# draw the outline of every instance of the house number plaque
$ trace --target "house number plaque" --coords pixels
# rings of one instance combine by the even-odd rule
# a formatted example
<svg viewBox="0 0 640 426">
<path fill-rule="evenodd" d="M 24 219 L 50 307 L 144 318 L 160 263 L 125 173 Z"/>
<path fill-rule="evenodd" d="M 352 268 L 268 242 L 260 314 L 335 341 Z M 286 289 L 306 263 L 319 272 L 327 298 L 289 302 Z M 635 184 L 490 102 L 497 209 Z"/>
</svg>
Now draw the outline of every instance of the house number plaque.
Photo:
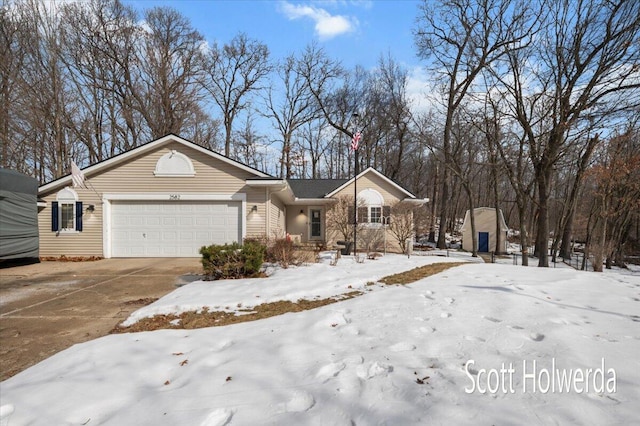
<svg viewBox="0 0 640 426">
<path fill-rule="evenodd" d="M 180 195 L 178 194 L 170 194 L 169 196 L 169 200 L 175 201 L 180 200 Z"/>
</svg>

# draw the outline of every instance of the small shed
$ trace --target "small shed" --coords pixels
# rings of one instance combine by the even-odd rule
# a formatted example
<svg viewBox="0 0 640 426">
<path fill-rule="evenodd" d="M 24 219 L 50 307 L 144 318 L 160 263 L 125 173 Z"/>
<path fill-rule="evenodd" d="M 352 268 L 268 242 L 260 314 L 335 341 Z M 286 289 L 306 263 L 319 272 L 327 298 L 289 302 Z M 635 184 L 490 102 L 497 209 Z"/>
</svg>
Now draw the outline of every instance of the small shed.
<svg viewBox="0 0 640 426">
<path fill-rule="evenodd" d="M 496 209 L 488 207 L 479 207 L 474 210 L 475 221 L 477 236 L 478 252 L 488 252 L 505 253 L 508 247 L 507 238 L 508 229 L 502 211 L 498 209 L 501 236 L 500 247 L 496 248 L 496 243 L 497 239 L 496 234 L 497 230 L 496 221 Z M 472 251 L 472 246 L 473 242 L 470 215 L 470 211 L 467 209 L 461 230 L 462 234 L 462 248 L 468 251 Z"/>
<path fill-rule="evenodd" d="M 39 258 L 39 251 L 38 212 L 37 202 L 38 180 L 18 172 L 11 170 L 0 168 L 0 260 L 27 258 Z"/>
</svg>

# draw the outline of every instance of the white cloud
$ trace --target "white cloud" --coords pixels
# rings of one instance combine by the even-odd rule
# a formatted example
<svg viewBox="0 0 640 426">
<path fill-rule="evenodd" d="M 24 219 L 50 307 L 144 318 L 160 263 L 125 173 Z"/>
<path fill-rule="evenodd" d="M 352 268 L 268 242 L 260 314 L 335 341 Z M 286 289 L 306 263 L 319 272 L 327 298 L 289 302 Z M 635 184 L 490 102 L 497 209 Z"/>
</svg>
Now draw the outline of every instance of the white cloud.
<svg viewBox="0 0 640 426">
<path fill-rule="evenodd" d="M 409 73 L 406 90 L 408 98 L 411 100 L 413 112 L 421 114 L 431 112 L 435 112 L 439 106 L 437 100 L 438 96 L 437 91 L 432 78 L 424 67 L 416 66 L 409 69 Z"/>
<path fill-rule="evenodd" d="M 357 18 L 351 18 L 340 15 L 332 15 L 324 9 L 311 6 L 299 5 L 295 5 L 285 1 L 280 4 L 280 10 L 289 20 L 293 20 L 303 18 L 311 18 L 315 23 L 315 33 L 322 39 L 328 39 L 354 31 L 358 23 Z"/>
</svg>

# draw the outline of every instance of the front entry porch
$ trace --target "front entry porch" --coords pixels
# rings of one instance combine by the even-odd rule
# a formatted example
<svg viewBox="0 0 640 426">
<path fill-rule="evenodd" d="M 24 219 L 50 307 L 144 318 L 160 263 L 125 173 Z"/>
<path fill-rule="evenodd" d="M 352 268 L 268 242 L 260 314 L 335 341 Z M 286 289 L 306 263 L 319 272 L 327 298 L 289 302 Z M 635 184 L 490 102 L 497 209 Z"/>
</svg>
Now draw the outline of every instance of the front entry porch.
<svg viewBox="0 0 640 426">
<path fill-rule="evenodd" d="M 314 206 L 296 205 L 287 207 L 287 231 L 290 236 L 295 242 L 304 243 L 315 243 L 324 246 L 326 241 L 326 206 Z"/>
</svg>

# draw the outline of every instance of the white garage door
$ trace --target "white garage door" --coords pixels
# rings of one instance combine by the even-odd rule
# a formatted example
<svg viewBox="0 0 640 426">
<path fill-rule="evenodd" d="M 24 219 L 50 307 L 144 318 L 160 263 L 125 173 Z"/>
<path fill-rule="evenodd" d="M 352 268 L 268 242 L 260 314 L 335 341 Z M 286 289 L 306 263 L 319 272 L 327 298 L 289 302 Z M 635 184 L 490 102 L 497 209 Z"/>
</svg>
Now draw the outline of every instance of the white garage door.
<svg viewBox="0 0 640 426">
<path fill-rule="evenodd" d="M 241 240 L 241 202 L 183 201 L 162 201 L 120 202 L 114 201 L 112 205 L 111 225 L 112 235 L 112 257 L 198 257 L 200 248 L 205 245 L 230 243 Z"/>
</svg>

